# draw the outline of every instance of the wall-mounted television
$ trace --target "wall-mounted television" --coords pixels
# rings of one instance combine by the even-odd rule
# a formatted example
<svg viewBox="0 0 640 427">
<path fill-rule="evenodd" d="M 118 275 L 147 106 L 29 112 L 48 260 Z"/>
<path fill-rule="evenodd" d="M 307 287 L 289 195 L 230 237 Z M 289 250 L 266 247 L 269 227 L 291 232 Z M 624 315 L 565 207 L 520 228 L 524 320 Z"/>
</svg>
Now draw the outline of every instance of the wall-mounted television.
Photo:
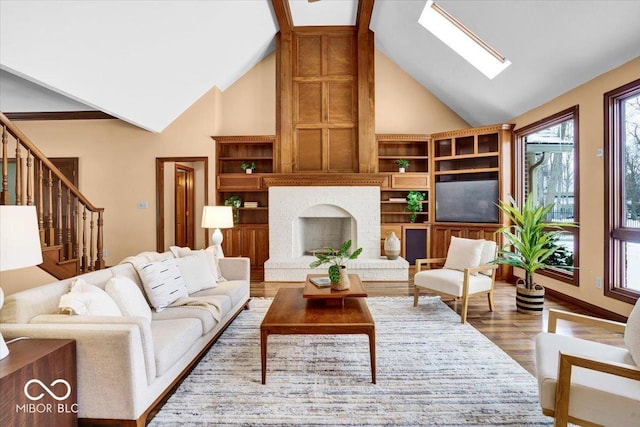
<svg viewBox="0 0 640 427">
<path fill-rule="evenodd" d="M 435 220 L 439 222 L 497 223 L 499 219 L 499 210 L 496 204 L 498 203 L 499 185 L 497 180 L 477 180 L 475 181 L 451 181 L 437 182 L 435 190 Z"/>
</svg>

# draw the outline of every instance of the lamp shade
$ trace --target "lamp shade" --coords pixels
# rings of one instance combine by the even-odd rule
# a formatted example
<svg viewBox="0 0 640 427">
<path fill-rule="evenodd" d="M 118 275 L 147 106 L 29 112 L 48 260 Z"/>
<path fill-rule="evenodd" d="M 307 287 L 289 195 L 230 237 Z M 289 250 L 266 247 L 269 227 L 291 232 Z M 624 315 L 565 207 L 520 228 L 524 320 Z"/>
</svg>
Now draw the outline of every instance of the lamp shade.
<svg viewBox="0 0 640 427">
<path fill-rule="evenodd" d="M 228 206 L 204 206 L 203 210 L 201 228 L 232 228 L 234 225 L 232 207 Z"/>
<path fill-rule="evenodd" d="M 35 206 L 25 206 L 3 205 L 0 208 L 0 271 L 4 271 L 27 267 L 35 266 L 43 262 L 36 210 Z"/>
</svg>

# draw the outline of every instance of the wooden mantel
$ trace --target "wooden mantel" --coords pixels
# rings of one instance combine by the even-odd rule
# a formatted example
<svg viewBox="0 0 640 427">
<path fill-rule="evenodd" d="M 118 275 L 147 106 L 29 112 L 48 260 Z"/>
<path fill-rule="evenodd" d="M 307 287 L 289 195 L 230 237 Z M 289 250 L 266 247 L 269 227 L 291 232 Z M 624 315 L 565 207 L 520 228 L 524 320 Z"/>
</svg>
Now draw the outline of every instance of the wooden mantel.
<svg viewBox="0 0 640 427">
<path fill-rule="evenodd" d="M 265 187 L 278 186 L 373 186 L 386 186 L 388 178 L 386 174 L 362 174 L 358 173 L 342 174 L 318 173 L 297 173 L 295 174 L 270 174 L 262 178 Z"/>
</svg>

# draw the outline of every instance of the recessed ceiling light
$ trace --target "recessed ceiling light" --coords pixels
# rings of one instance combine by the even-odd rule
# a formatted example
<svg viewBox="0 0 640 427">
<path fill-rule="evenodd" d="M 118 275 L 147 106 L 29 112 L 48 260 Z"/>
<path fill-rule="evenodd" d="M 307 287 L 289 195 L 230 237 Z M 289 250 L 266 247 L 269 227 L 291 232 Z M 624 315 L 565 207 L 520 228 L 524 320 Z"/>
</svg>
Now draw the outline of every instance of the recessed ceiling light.
<svg viewBox="0 0 640 427">
<path fill-rule="evenodd" d="M 509 66 L 511 62 L 482 40 L 470 30 L 439 6 L 431 0 L 428 0 L 419 19 L 419 23 L 465 59 L 490 79 L 492 79 Z"/>
</svg>

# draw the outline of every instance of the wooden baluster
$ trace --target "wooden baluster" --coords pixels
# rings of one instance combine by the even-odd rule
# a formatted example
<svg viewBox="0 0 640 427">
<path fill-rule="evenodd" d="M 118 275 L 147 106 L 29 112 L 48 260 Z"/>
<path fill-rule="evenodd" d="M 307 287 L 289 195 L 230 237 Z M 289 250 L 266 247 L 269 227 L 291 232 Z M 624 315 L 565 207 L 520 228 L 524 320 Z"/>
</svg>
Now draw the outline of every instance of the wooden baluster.
<svg viewBox="0 0 640 427">
<path fill-rule="evenodd" d="M 82 234 L 82 251 L 81 264 L 83 272 L 88 272 L 87 247 L 86 229 L 87 219 L 87 211 L 86 206 L 83 206 L 82 222 L 82 226 L 81 230 Z"/>
<path fill-rule="evenodd" d="M 58 179 L 57 182 L 56 210 L 55 220 L 56 228 L 56 245 L 63 245 L 63 212 L 62 189 L 62 183 L 60 179 Z M 66 255 L 63 250 L 63 259 L 66 259 Z"/>
<path fill-rule="evenodd" d="M 42 160 L 38 159 L 38 181 L 36 189 L 37 203 L 37 208 L 38 224 L 40 236 L 40 240 L 44 246 L 46 244 L 45 234 L 44 217 L 44 193 L 43 189 L 44 175 Z"/>
<path fill-rule="evenodd" d="M 30 150 L 27 150 L 26 164 L 27 168 L 26 173 L 26 205 L 34 205 L 33 184 L 33 176 L 34 172 L 33 167 L 33 156 Z"/>
<path fill-rule="evenodd" d="M 0 195 L 0 205 L 9 205 L 8 175 L 8 155 L 7 151 L 8 143 L 8 134 L 6 126 L 3 126 L 2 141 L 2 185 Z"/>
<path fill-rule="evenodd" d="M 48 197 L 47 201 L 46 232 L 46 241 L 49 246 L 55 245 L 55 231 L 54 226 L 53 203 L 53 182 L 52 171 L 48 168 L 47 181 L 47 189 Z"/>
<path fill-rule="evenodd" d="M 89 266 L 89 270 L 94 270 L 93 265 L 94 267 L 93 261 L 94 263 L 95 255 L 94 234 L 94 219 L 93 212 L 91 212 L 90 217 L 90 226 L 89 224 L 90 230 L 89 236 L 90 238 L 90 251 Z"/>
<path fill-rule="evenodd" d="M 78 197 L 73 197 L 73 220 L 74 218 L 73 227 L 73 244 L 72 253 L 74 259 L 79 259 L 79 246 L 80 230 L 79 207 L 79 201 Z"/>
<path fill-rule="evenodd" d="M 105 263 L 103 257 L 103 210 L 98 211 L 97 246 L 97 256 L 95 268 L 97 270 L 105 268 Z"/>
<path fill-rule="evenodd" d="M 65 205 L 66 219 L 64 227 L 65 228 L 64 233 L 65 255 L 67 259 L 73 259 L 72 230 L 71 226 L 72 222 L 71 192 L 70 188 L 66 188 L 66 196 Z"/>
<path fill-rule="evenodd" d="M 20 140 L 16 139 L 15 162 L 16 169 L 15 184 L 15 205 L 23 205 L 22 188 L 23 179 L 22 172 L 22 162 L 20 146 Z"/>
</svg>

